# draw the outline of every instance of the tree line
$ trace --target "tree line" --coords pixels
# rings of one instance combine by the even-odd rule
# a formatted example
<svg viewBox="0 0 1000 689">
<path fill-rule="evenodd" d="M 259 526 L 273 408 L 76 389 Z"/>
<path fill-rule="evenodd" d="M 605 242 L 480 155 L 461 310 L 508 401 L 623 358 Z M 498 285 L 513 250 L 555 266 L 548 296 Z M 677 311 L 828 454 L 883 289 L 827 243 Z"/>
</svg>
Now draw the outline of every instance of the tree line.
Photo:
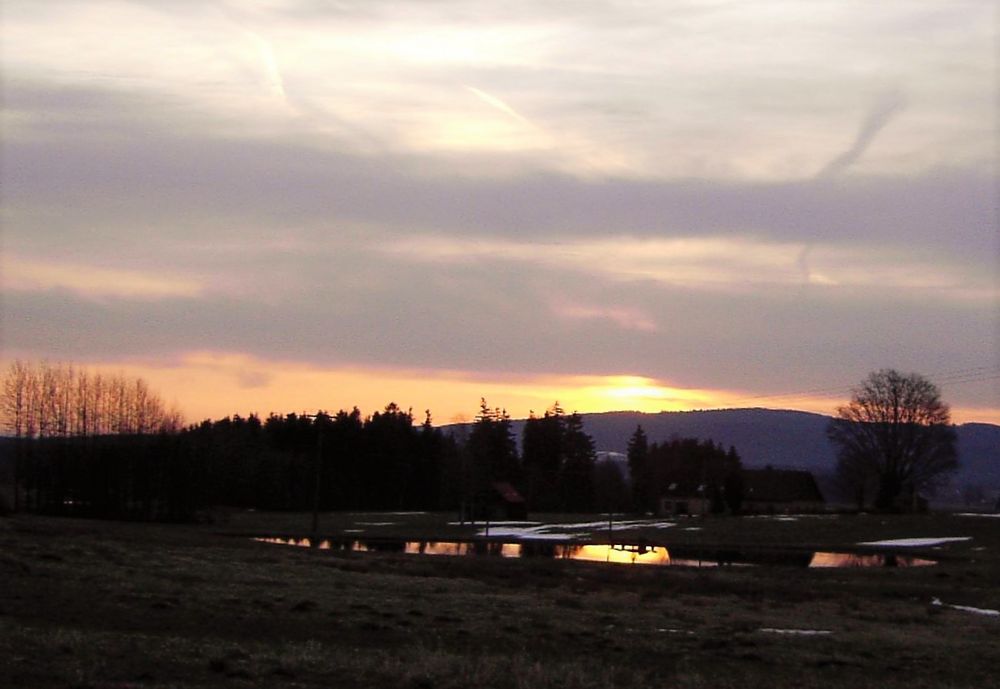
<svg viewBox="0 0 1000 689">
<path fill-rule="evenodd" d="M 152 520 L 188 520 L 205 513 L 212 505 L 272 510 L 456 510 L 470 519 L 483 517 L 497 497 L 497 484 L 507 483 L 521 493 L 532 510 L 573 512 L 650 507 L 631 501 L 624 472 L 613 462 L 598 463 L 593 440 L 584 430 L 582 417 L 554 404 L 540 416 L 532 415 L 525 422 L 519 448 L 508 413 L 482 400 L 474 423 L 446 428 L 434 427 L 429 410 L 418 424 L 411 412 L 393 403 L 365 417 L 357 407 L 349 411 L 233 416 L 182 427 L 178 415 L 169 412 L 141 379 L 96 375 L 72 366 L 13 362 L 4 378 L 2 413 L 7 437 L 2 444 L 14 467 L 15 508 L 41 512 Z M 656 447 L 643 466 L 658 466 Z"/>
<path fill-rule="evenodd" d="M 519 448 L 507 412 L 482 400 L 475 422 L 443 429 L 433 425 L 429 410 L 421 423 L 394 403 L 366 417 L 359 410 L 226 418 L 183 427 L 181 421 L 141 379 L 96 374 L 68 365 L 15 362 L 4 377 L 0 408 L 7 437 L 0 444 L 13 475 L 15 509 L 140 519 L 189 519 L 213 505 L 276 510 L 457 510 L 469 517 L 481 516 L 495 499 L 499 482 L 519 490 L 533 511 L 560 512 L 617 511 L 656 512 L 659 500 L 676 489 L 702 495 L 709 510 L 739 512 L 742 496 L 739 454 L 707 440 L 676 438 L 651 444 L 640 425 L 627 443 L 628 480 L 616 462 L 600 462 L 579 413 L 568 414 L 557 404 L 525 421 Z M 839 475 L 857 493 L 859 506 L 874 492 L 876 507 L 893 508 L 904 498 L 915 505 L 917 493 L 955 468 L 954 433 L 936 387 L 918 376 L 882 371 L 871 375 L 831 423 L 828 433 L 838 447 Z"/>
</svg>

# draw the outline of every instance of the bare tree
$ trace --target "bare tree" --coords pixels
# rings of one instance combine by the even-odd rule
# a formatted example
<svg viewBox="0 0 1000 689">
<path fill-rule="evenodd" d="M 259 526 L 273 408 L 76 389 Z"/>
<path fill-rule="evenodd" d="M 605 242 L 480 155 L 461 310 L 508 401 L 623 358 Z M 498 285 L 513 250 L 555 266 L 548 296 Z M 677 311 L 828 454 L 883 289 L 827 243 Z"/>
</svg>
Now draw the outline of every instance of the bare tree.
<svg viewBox="0 0 1000 689">
<path fill-rule="evenodd" d="M 870 480 L 876 485 L 875 506 L 881 509 L 900 506 L 901 497 L 916 500 L 919 491 L 932 487 L 940 478 L 957 468 L 956 435 L 951 423 L 948 405 L 941 400 L 939 389 L 927 379 L 917 374 L 902 374 L 890 368 L 871 373 L 855 390 L 849 403 L 840 407 L 827 429 L 828 438 L 837 446 L 839 477 L 860 493 Z"/>
<path fill-rule="evenodd" d="M 19 438 L 28 435 L 29 398 L 31 383 L 30 379 L 32 375 L 30 368 L 23 361 L 14 361 L 10 366 L 3 385 L 2 413 L 7 422 L 7 430 L 15 437 Z"/>
<path fill-rule="evenodd" d="M 161 398 L 150 390 L 146 382 L 140 378 L 130 379 L 123 375 L 104 376 L 68 365 L 44 362 L 32 364 L 17 360 L 9 366 L 0 389 L 0 421 L 7 432 L 19 438 L 86 436 L 117 434 L 172 432 L 180 430 L 183 420 L 176 407 L 166 408 Z"/>
</svg>

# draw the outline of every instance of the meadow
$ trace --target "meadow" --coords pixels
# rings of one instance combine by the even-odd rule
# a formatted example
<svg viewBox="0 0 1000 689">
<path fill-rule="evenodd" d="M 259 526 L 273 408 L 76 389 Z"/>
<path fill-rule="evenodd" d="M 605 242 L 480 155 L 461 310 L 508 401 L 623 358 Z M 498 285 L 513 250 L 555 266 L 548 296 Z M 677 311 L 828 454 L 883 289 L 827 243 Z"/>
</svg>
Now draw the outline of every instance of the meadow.
<svg viewBox="0 0 1000 689">
<path fill-rule="evenodd" d="M 952 515 L 849 515 L 688 518 L 666 526 L 659 519 L 611 532 L 621 542 L 644 541 L 709 552 L 722 548 L 864 551 L 857 543 L 905 538 L 967 538 L 907 548 L 906 552 L 939 561 L 935 566 L 825 569 L 784 566 L 664 567 L 548 559 L 340 552 L 260 543 L 250 536 L 306 534 L 310 514 L 233 512 L 201 525 L 138 524 L 17 515 L 0 521 L 0 683 L 13 687 L 104 689 L 190 687 L 630 687 L 907 687 L 1000 687 L 1000 615 L 989 613 L 1000 609 L 1000 517 Z M 482 527 L 456 524 L 452 514 L 334 513 L 320 515 L 320 534 L 333 537 L 442 540 L 475 537 Z M 582 540 L 603 540 L 608 532 L 594 516 L 546 515 L 536 519 L 553 527 L 562 522 Z"/>
</svg>

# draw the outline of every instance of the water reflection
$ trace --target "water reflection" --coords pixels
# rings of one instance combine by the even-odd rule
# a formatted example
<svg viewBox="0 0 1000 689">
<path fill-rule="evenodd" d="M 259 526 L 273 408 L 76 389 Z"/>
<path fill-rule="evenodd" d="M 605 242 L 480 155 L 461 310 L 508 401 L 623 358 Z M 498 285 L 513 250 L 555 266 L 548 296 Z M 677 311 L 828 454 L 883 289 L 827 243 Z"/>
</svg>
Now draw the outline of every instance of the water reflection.
<svg viewBox="0 0 1000 689">
<path fill-rule="evenodd" d="M 901 555 L 795 551 L 748 551 L 675 548 L 673 555 L 666 547 L 641 544 L 571 544 L 540 541 L 524 541 L 516 543 L 483 540 L 467 541 L 410 541 L 379 539 L 361 540 L 343 540 L 284 537 L 257 537 L 252 540 L 266 543 L 351 552 L 387 552 L 419 555 L 488 556 L 513 558 L 532 557 L 643 565 L 701 567 L 775 565 L 817 568 L 872 567 L 906 567 L 935 565 L 936 561 Z"/>
<path fill-rule="evenodd" d="M 670 554 L 665 547 L 653 547 L 641 545 L 606 545 L 593 544 L 591 545 L 574 546 L 566 545 L 557 547 L 557 556 L 566 559 L 627 564 L 640 564 L 667 565 L 671 564 Z"/>
<path fill-rule="evenodd" d="M 868 554 L 825 552 L 815 552 L 808 566 L 817 568 L 872 567 L 910 567 L 935 565 L 937 561 L 921 558 L 891 554 Z"/>
</svg>

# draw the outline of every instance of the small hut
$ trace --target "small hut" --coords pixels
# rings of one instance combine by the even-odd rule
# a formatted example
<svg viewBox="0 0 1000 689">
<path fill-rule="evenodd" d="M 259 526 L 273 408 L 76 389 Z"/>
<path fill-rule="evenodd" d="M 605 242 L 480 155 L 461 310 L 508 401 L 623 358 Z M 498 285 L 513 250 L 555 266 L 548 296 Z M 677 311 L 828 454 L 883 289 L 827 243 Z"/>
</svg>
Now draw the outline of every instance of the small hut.
<svg viewBox="0 0 1000 689">
<path fill-rule="evenodd" d="M 490 518 L 500 520 L 510 520 L 514 521 L 527 519 L 527 506 L 524 498 L 509 482 L 495 482 L 491 486 L 489 501 Z"/>
</svg>

